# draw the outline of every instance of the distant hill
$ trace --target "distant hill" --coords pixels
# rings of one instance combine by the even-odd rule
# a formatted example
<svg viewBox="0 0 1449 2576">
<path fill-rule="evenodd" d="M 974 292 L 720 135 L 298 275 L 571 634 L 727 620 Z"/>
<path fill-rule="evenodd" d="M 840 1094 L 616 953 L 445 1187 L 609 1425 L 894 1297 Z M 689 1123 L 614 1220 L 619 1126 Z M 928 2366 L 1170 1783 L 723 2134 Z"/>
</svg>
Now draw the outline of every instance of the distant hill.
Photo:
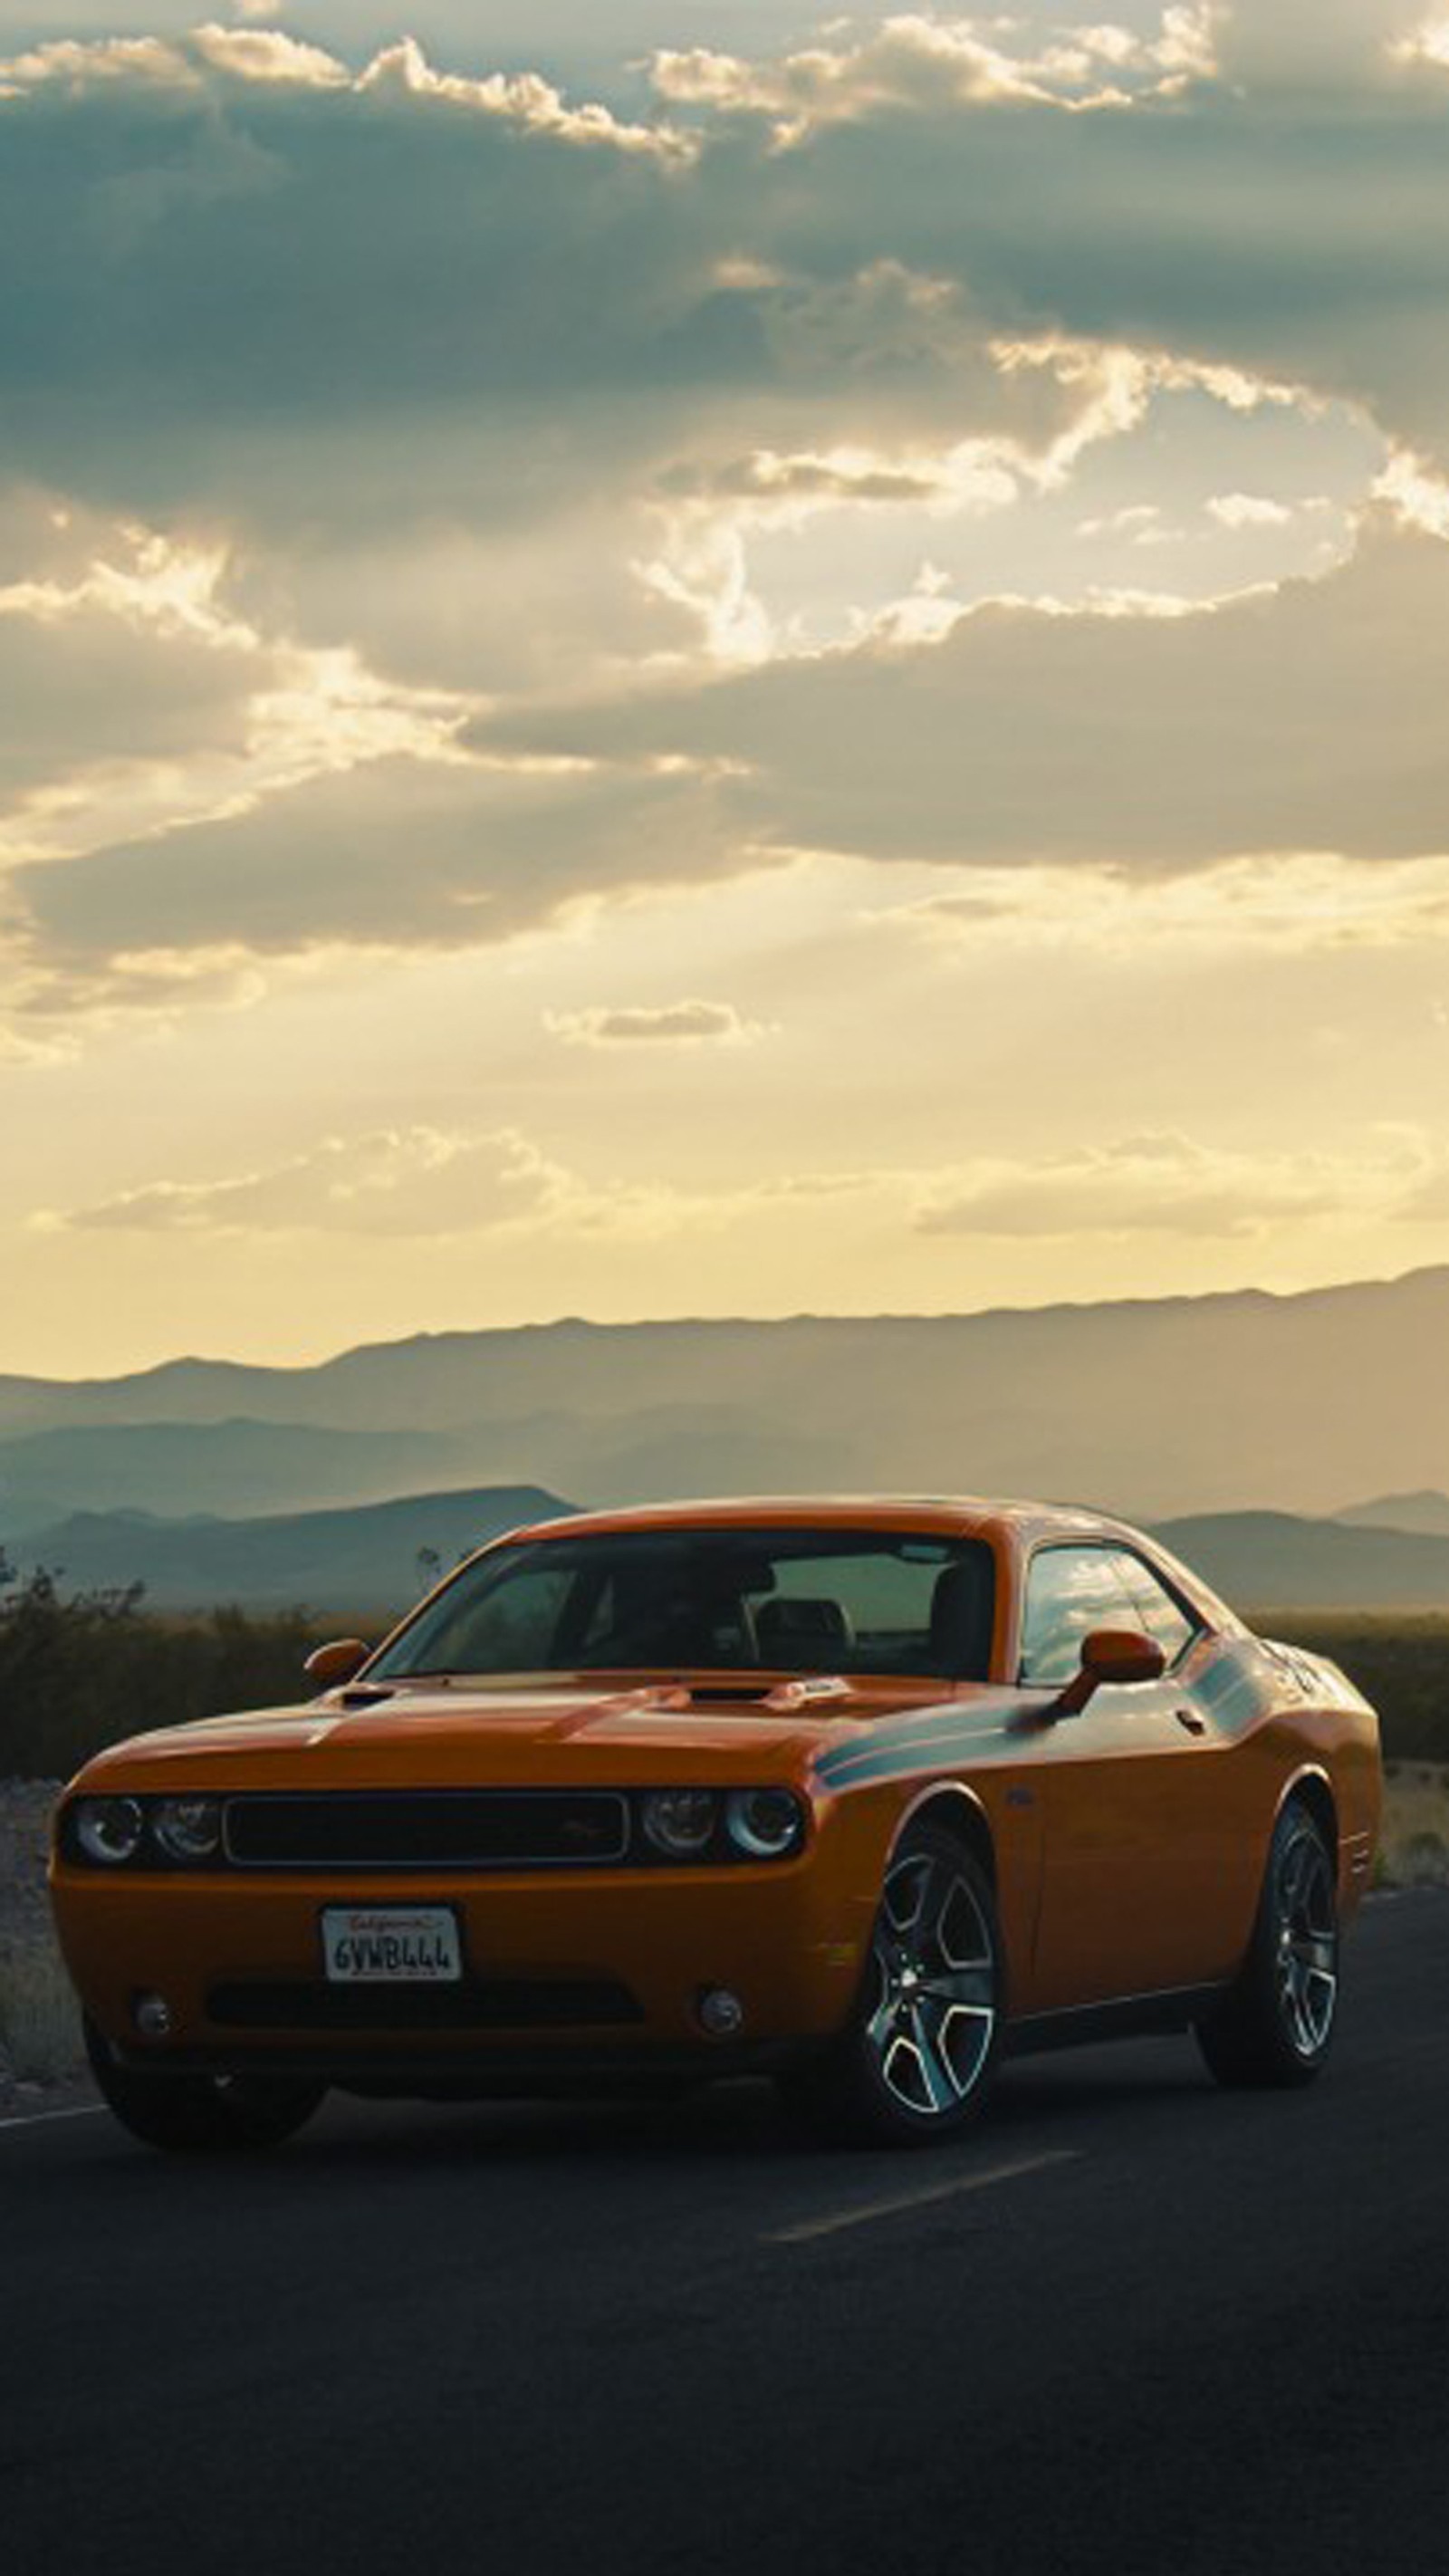
<svg viewBox="0 0 1449 2576">
<path fill-rule="evenodd" d="M 478 1482 L 469 1465 L 469 1444 L 438 1433 L 350 1430 L 243 1420 L 203 1423 L 72 1425 L 0 1440 L 0 1538 L 34 1530 L 78 1511 L 138 1510 L 176 1517 L 209 1514 L 237 1515 L 365 1503 L 408 1492 Z"/>
<path fill-rule="evenodd" d="M 1348 1526 L 1383 1527 L 1449 1538 L 1449 1494 L 1436 1490 L 1423 1490 L 1411 1493 L 1387 1495 L 1339 1510 L 1332 1515 L 1335 1520 Z"/>
<path fill-rule="evenodd" d="M 574 1506 L 538 1485 L 420 1494 L 350 1509 L 254 1517 L 165 1519 L 138 1510 L 73 1514 L 11 1551 L 22 1574 L 38 1562 L 60 1571 L 65 1592 L 142 1581 L 148 1608 L 189 1611 L 227 1602 L 258 1609 L 300 1604 L 322 1615 L 357 1616 L 401 1611 L 435 1576 L 419 1558 L 428 1550 L 441 1571 L 503 1529 L 572 1512 Z M 1239 1609 L 1449 1609 L 1449 1538 L 1263 1511 L 1175 1517 L 1154 1525 L 1163 1542 Z"/>
<path fill-rule="evenodd" d="M 593 1503 L 737 1490 L 982 1491 L 1075 1498 L 1160 1517 L 1261 1506 L 1296 1514 L 1329 1514 L 1344 1494 L 1399 1495 L 1449 1488 L 1449 1268 L 1287 1297 L 1256 1293 L 959 1315 L 597 1325 L 573 1320 L 513 1330 L 441 1334 L 358 1349 L 314 1367 L 272 1369 L 187 1359 L 129 1377 L 83 1383 L 0 1377 L 0 1533 L 13 1543 L 35 1519 L 7 1506 L 5 1482 L 43 1499 L 63 1473 L 65 1505 L 98 1498 L 75 1481 L 90 1460 L 97 1476 L 119 1477 L 134 1455 L 137 1482 L 124 1490 L 171 1512 L 224 1492 L 227 1506 L 282 1511 L 347 1495 L 349 1435 L 360 1500 L 405 1471 L 432 1487 L 539 1481 Z M 115 1443 L 90 1452 L 13 1444 L 104 1430 Z M 198 1437 L 174 1451 L 174 1484 L 156 1434 L 187 1425 Z"/>
<path fill-rule="evenodd" d="M 231 1602 L 255 1609 L 299 1603 L 318 1612 L 355 1616 L 399 1612 L 463 1555 L 509 1527 L 569 1513 L 573 1506 L 542 1488 L 532 1486 L 418 1495 L 353 1509 L 260 1518 L 164 1520 L 142 1512 L 80 1513 L 38 1534 L 12 1554 L 22 1576 L 39 1562 L 60 1573 L 65 1592 L 144 1582 L 147 1608 L 184 1610 Z M 437 1559 L 436 1573 L 419 1560 L 425 1550 Z"/>
<path fill-rule="evenodd" d="M 1255 1608 L 1383 1610 L 1449 1609 L 1449 1539 L 1390 1528 L 1346 1526 L 1339 1520 L 1307 1519 L 1271 1511 L 1187 1516 L 1155 1524 L 1163 1542 L 1239 1610 L 1250 1615 Z"/>
</svg>

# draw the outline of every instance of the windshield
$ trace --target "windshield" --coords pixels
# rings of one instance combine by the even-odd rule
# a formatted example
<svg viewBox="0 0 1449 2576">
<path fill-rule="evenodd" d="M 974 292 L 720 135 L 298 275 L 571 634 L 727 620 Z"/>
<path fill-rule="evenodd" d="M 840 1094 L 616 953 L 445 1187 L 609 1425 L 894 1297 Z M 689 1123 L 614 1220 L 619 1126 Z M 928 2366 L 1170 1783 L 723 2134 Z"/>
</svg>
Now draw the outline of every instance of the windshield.
<svg viewBox="0 0 1449 2576">
<path fill-rule="evenodd" d="M 668 1527 L 509 1544 L 463 1569 L 371 1668 L 369 1679 L 447 1672 L 479 1675 L 552 1672 L 713 1670 L 984 1679 L 988 1673 L 994 1588 L 993 1554 L 983 1541 L 895 1531 Z"/>
</svg>

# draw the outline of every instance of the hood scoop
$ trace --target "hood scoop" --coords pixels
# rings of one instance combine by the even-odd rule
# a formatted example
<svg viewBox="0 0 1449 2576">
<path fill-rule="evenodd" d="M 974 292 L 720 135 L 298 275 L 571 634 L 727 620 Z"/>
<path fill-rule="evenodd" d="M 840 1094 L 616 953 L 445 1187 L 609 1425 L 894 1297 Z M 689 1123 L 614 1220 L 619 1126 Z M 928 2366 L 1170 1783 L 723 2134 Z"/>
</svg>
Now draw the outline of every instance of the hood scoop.
<svg viewBox="0 0 1449 2576">
<path fill-rule="evenodd" d="M 798 1676 L 762 1687 L 760 1682 L 677 1684 L 654 1685 L 626 1695 L 615 1705 L 683 1712 L 696 1708 L 731 1705 L 758 1705 L 775 1712 L 787 1712 L 851 1697 L 850 1685 L 842 1676 Z"/>
</svg>

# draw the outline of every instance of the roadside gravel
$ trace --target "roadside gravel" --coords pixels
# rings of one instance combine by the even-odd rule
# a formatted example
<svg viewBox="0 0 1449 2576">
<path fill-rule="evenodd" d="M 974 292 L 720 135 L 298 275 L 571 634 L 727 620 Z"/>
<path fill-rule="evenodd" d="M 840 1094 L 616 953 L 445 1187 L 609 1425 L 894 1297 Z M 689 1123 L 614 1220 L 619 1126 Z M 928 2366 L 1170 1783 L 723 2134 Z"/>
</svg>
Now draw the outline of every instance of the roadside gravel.
<svg viewBox="0 0 1449 2576">
<path fill-rule="evenodd" d="M 51 1927 L 45 1876 L 50 1817 L 60 1783 L 0 1781 L 0 2117 L 11 2117 L 85 2098 L 89 2088 L 84 2071 L 75 2009 Z"/>
</svg>

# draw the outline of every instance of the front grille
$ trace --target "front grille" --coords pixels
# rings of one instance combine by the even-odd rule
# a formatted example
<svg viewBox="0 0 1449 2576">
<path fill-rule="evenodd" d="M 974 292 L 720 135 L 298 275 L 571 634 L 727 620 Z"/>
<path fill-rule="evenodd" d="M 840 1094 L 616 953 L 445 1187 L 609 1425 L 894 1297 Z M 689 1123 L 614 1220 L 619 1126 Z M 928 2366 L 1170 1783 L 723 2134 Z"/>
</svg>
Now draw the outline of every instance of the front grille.
<svg viewBox="0 0 1449 2576">
<path fill-rule="evenodd" d="M 218 2026 L 283 2031 L 361 2031 L 511 2030 L 590 2027 L 636 2023 L 644 2018 L 640 2005 L 627 1987 L 611 1980 L 541 1980 L 536 1979 L 411 1986 L 330 1985 L 311 1981 L 239 1981 L 213 1985 L 206 1998 L 207 2017 Z"/>
<path fill-rule="evenodd" d="M 628 1807 L 624 1796 L 610 1791 L 438 1791 L 245 1795 L 226 1801 L 223 1830 L 226 1859 L 241 1868 L 380 1870 L 473 1869 L 602 1864 L 623 1860 L 630 1840 Z"/>
</svg>

